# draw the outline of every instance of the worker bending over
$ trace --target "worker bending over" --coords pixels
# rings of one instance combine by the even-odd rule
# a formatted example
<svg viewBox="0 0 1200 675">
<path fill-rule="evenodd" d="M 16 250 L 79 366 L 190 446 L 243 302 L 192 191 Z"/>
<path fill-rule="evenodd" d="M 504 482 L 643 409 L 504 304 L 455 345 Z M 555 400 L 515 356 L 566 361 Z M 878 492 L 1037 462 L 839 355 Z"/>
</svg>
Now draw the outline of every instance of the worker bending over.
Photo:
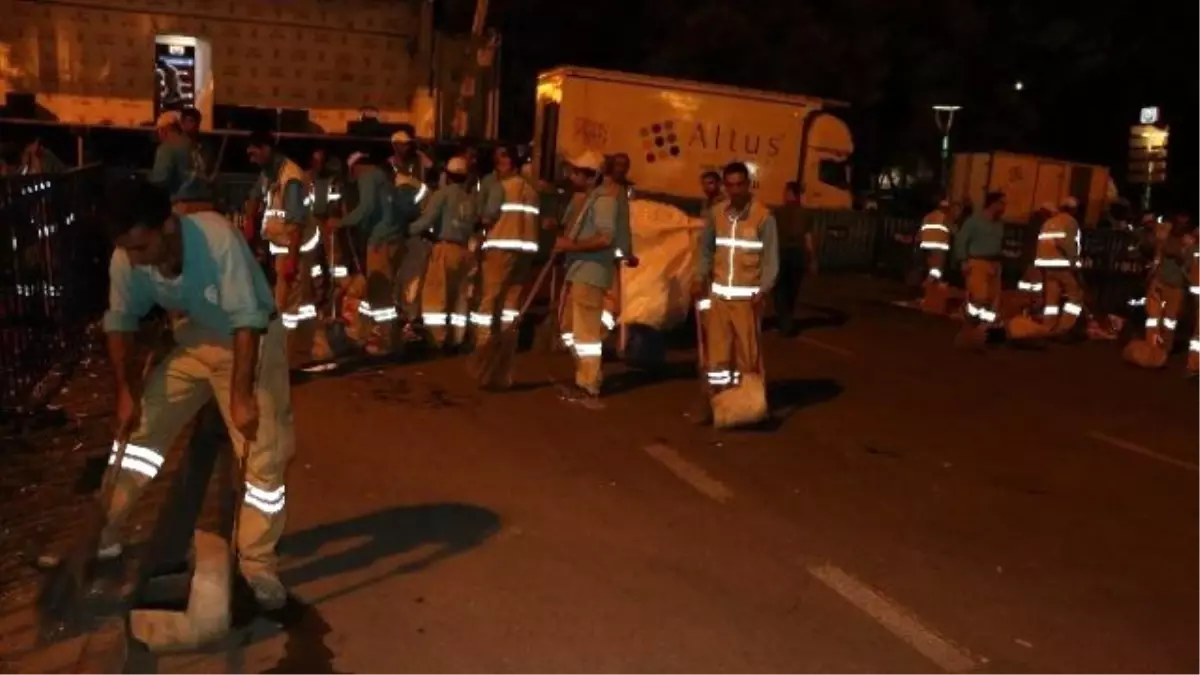
<svg viewBox="0 0 1200 675">
<path fill-rule="evenodd" d="M 356 151 L 346 160 L 352 177 L 358 188 L 358 203 L 340 222 L 341 228 L 351 228 L 352 238 L 366 242 L 366 297 L 360 300 L 358 312 L 360 327 L 358 333 L 368 353 L 378 355 L 390 353 L 394 347 L 398 315 L 394 291 L 396 275 L 403 252 L 403 231 L 397 226 L 393 212 L 393 189 L 391 181 L 367 154 Z"/>
<path fill-rule="evenodd" d="M 762 301 L 775 283 L 779 265 L 776 222 L 769 209 L 751 195 L 749 171 L 745 163 L 735 162 L 724 167 L 723 182 L 727 199 L 716 203 L 707 211 L 693 293 L 698 297 L 708 296 L 709 303 L 701 303 L 706 323 L 708 383 L 714 394 L 727 387 L 737 386 L 745 373 L 756 373 L 765 380 L 760 350 L 761 329 L 760 324 Z"/>
<path fill-rule="evenodd" d="M 958 215 L 958 207 L 943 199 L 935 209 L 924 217 L 920 231 L 918 247 L 924 256 L 926 275 L 922 285 L 923 290 L 922 307 L 939 313 L 944 310 L 944 299 L 939 302 L 940 298 L 946 298 L 947 283 L 945 279 L 946 262 L 950 252 L 954 225 Z"/>
<path fill-rule="evenodd" d="M 138 496 L 162 468 L 167 450 L 208 400 L 215 396 L 244 471 L 245 492 L 238 516 L 236 544 L 240 569 L 259 603 L 267 610 L 283 607 L 288 595 L 277 574 L 276 545 L 285 527 L 285 470 L 295 448 L 284 328 L 276 313 L 272 293 L 245 240 L 226 218 L 215 212 L 175 215 L 166 190 L 133 178 L 111 187 L 104 212 L 116 248 L 111 258 L 109 305 L 103 321 L 110 359 L 116 373 L 118 440 L 110 460 L 114 491 L 97 555 L 103 560 L 122 554 L 122 528 Z M 139 320 L 156 305 L 182 316 L 174 324 L 176 347 L 142 379 L 144 368 L 132 358 Z M 126 441 L 122 458 L 116 462 L 120 441 Z"/>
<path fill-rule="evenodd" d="M 590 150 L 569 161 L 569 179 L 574 192 L 563 218 L 563 233 L 556 239 L 555 252 L 565 254 L 566 282 L 564 306 L 560 326 L 563 342 L 574 354 L 576 366 L 575 384 L 581 396 L 599 397 L 603 378 L 602 373 L 603 342 L 606 332 L 603 317 L 606 294 L 614 280 L 618 208 L 618 201 L 611 189 L 603 185 L 596 187 L 596 180 L 604 165 L 604 159 Z"/>
<path fill-rule="evenodd" d="M 192 139 L 183 133 L 180 113 L 176 111 L 165 111 L 156 120 L 156 133 L 159 143 L 156 149 L 154 163 L 149 176 L 150 181 L 166 190 L 170 196 L 175 211 L 182 214 L 214 210 L 211 190 L 203 162 Z"/>
<path fill-rule="evenodd" d="M 1071 330 L 1076 324 L 1083 311 L 1083 291 L 1078 278 L 1080 263 L 1080 229 L 1075 217 L 1079 205 L 1074 197 L 1068 197 L 1062 204 L 1060 209 L 1053 213 L 1043 222 L 1038 235 L 1034 267 L 1042 273 L 1042 283 L 1044 288 L 1043 317 L 1044 327 L 1052 334 L 1064 334 Z"/>
<path fill-rule="evenodd" d="M 962 261 L 962 269 L 967 292 L 967 298 L 964 306 L 966 316 L 963 330 L 960 334 L 960 340 L 967 339 L 982 344 L 985 330 L 998 321 L 997 309 L 1001 288 L 1001 260 L 1003 251 L 1004 225 L 1001 219 L 1006 206 L 1005 195 L 1000 192 L 989 192 L 985 197 L 983 208 L 966 221 L 954 241 L 955 258 Z"/>
</svg>

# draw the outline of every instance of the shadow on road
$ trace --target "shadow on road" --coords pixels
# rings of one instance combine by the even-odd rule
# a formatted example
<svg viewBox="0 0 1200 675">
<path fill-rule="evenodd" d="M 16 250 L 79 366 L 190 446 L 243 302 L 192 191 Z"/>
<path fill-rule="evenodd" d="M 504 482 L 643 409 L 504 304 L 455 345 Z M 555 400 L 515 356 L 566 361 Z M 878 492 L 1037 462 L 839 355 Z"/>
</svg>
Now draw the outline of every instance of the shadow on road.
<svg viewBox="0 0 1200 675">
<path fill-rule="evenodd" d="M 794 337 L 812 329 L 838 327 L 844 326 L 849 320 L 849 314 L 835 307 L 801 303 L 799 307 L 803 315 L 794 320 L 788 337 Z M 771 320 L 770 325 L 778 331 L 778 318 Z"/>
<path fill-rule="evenodd" d="M 842 393 L 843 387 L 836 381 L 828 378 L 810 379 L 793 378 L 771 381 L 767 384 L 770 415 L 767 420 L 756 426 L 747 428 L 748 431 L 773 432 L 779 430 L 790 416 L 800 410 L 834 399 Z"/>
<path fill-rule="evenodd" d="M 669 361 L 653 369 L 630 369 L 607 376 L 604 388 L 604 396 L 612 396 L 620 394 L 642 387 L 677 379 L 694 379 L 698 378 L 694 358 L 681 361 Z"/>
</svg>

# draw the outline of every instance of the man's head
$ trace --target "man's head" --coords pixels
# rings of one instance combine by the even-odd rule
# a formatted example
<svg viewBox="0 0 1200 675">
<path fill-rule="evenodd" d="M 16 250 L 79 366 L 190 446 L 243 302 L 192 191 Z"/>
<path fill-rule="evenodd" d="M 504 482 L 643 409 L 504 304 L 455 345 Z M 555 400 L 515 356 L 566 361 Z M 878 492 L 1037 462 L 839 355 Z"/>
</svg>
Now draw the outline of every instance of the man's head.
<svg viewBox="0 0 1200 675">
<path fill-rule="evenodd" d="M 272 136 L 268 133 L 264 131 L 255 131 L 250 136 L 247 149 L 247 155 L 250 161 L 262 168 L 268 167 L 271 163 L 273 156 L 275 142 Z"/>
<path fill-rule="evenodd" d="M 721 194 L 721 177 L 716 171 L 705 171 L 701 177 L 701 185 L 703 193 L 710 200 L 715 198 Z"/>
<path fill-rule="evenodd" d="M 993 220 L 999 220 L 1002 216 L 1006 208 L 1006 198 L 1004 193 L 999 191 L 991 191 L 986 194 L 984 201 L 983 210 L 986 215 Z"/>
<path fill-rule="evenodd" d="M 495 170 L 498 175 L 505 177 L 515 174 L 518 168 L 518 156 L 515 148 L 511 146 L 504 145 L 495 147 L 493 157 Z"/>
<path fill-rule="evenodd" d="M 157 137 L 161 141 L 165 140 L 182 132 L 182 119 L 180 113 L 176 111 L 165 111 L 158 116 L 155 125 L 155 129 Z"/>
<path fill-rule="evenodd" d="M 725 166 L 722 174 L 724 189 L 731 203 L 736 206 L 744 206 L 750 199 L 750 187 L 749 168 L 742 162 L 733 162 Z"/>
<path fill-rule="evenodd" d="M 390 139 L 393 149 L 394 154 L 399 157 L 408 157 L 415 153 L 416 149 L 415 135 L 414 130 L 410 127 L 405 125 L 393 133 Z"/>
<path fill-rule="evenodd" d="M 132 266 L 153 266 L 164 276 L 175 277 L 181 272 L 182 252 L 178 235 L 178 221 L 173 213 L 169 193 L 164 189 L 138 177 L 128 177 L 115 183 L 107 189 L 104 213 L 108 232 L 115 246 L 124 250 Z"/>
<path fill-rule="evenodd" d="M 465 156 L 459 155 L 449 159 L 445 168 L 446 181 L 451 184 L 461 184 L 465 182 L 470 168 L 468 160 Z"/>
<path fill-rule="evenodd" d="M 789 181 L 785 184 L 784 193 L 784 204 L 797 204 L 800 200 L 800 187 L 798 181 Z"/>
<path fill-rule="evenodd" d="M 1077 215 L 1079 210 L 1079 202 L 1074 196 L 1068 196 L 1061 202 L 1060 207 L 1061 211 L 1070 215 L 1073 216 Z"/>
<path fill-rule="evenodd" d="M 631 161 L 628 154 L 620 152 L 609 157 L 607 164 L 608 175 L 615 181 L 622 184 L 627 182 Z"/>
<path fill-rule="evenodd" d="M 327 159 L 327 152 L 323 147 L 319 147 L 314 149 L 310 157 L 309 169 L 315 174 L 323 173 L 326 167 Z"/>
<path fill-rule="evenodd" d="M 577 190 L 585 190 L 595 185 L 597 177 L 604 168 L 605 163 L 602 157 L 591 151 L 586 151 L 568 161 L 569 167 L 568 177 L 571 183 Z"/>
<path fill-rule="evenodd" d="M 195 136 L 199 134 L 200 128 L 202 121 L 202 113 L 196 109 L 190 107 L 184 109 L 181 114 L 181 126 L 184 133 L 190 136 Z"/>
</svg>

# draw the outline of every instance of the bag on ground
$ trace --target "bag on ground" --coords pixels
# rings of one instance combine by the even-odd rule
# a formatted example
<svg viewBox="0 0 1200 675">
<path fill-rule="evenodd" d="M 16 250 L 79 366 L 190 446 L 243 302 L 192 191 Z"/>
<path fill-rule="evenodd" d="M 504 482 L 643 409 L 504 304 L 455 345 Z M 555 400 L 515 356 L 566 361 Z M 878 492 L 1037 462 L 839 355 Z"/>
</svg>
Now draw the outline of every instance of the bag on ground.
<svg viewBox="0 0 1200 675">
<path fill-rule="evenodd" d="M 1126 361 L 1144 368 L 1157 369 L 1165 366 L 1168 355 L 1165 349 L 1144 339 L 1137 339 L 1129 342 L 1123 352 L 1123 356 Z"/>
<path fill-rule="evenodd" d="M 1049 332 L 1043 324 L 1027 314 L 1020 314 L 1011 319 L 1006 325 L 1007 340 L 1016 341 L 1035 339 L 1048 336 Z"/>
<path fill-rule="evenodd" d="M 747 373 L 742 376 L 741 383 L 737 386 L 726 389 L 716 394 L 712 399 L 713 423 L 715 428 L 720 429 L 756 424 L 766 419 L 769 411 L 767 402 L 765 382 L 761 376 L 756 373 Z"/>
</svg>

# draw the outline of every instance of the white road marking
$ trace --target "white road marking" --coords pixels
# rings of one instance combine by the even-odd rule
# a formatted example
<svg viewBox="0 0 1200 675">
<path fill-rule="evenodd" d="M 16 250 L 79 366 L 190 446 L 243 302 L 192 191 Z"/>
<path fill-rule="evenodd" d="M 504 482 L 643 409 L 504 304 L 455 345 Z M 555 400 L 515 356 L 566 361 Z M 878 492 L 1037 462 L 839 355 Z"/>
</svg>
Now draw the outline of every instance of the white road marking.
<svg viewBox="0 0 1200 675">
<path fill-rule="evenodd" d="M 805 336 L 797 337 L 797 341 L 808 345 L 834 354 L 846 358 L 851 358 L 855 355 L 849 350 L 820 341 Z"/>
<path fill-rule="evenodd" d="M 1103 442 L 1112 446 L 1119 448 L 1190 471 L 1200 471 L 1200 467 L 1196 464 L 1162 454 L 1133 443 L 1095 431 L 1091 431 L 1086 435 L 1091 439 Z"/>
<path fill-rule="evenodd" d="M 649 455 L 660 462 L 675 475 L 704 495 L 719 503 L 723 504 L 733 498 L 734 494 L 732 490 L 699 467 L 685 459 L 676 451 L 668 445 L 660 443 L 654 443 L 643 448 Z"/>
<path fill-rule="evenodd" d="M 982 662 L 927 627 L 914 615 L 903 607 L 832 564 L 822 563 L 807 566 L 807 570 L 810 574 L 945 671 L 953 673 L 970 671 Z"/>
</svg>

